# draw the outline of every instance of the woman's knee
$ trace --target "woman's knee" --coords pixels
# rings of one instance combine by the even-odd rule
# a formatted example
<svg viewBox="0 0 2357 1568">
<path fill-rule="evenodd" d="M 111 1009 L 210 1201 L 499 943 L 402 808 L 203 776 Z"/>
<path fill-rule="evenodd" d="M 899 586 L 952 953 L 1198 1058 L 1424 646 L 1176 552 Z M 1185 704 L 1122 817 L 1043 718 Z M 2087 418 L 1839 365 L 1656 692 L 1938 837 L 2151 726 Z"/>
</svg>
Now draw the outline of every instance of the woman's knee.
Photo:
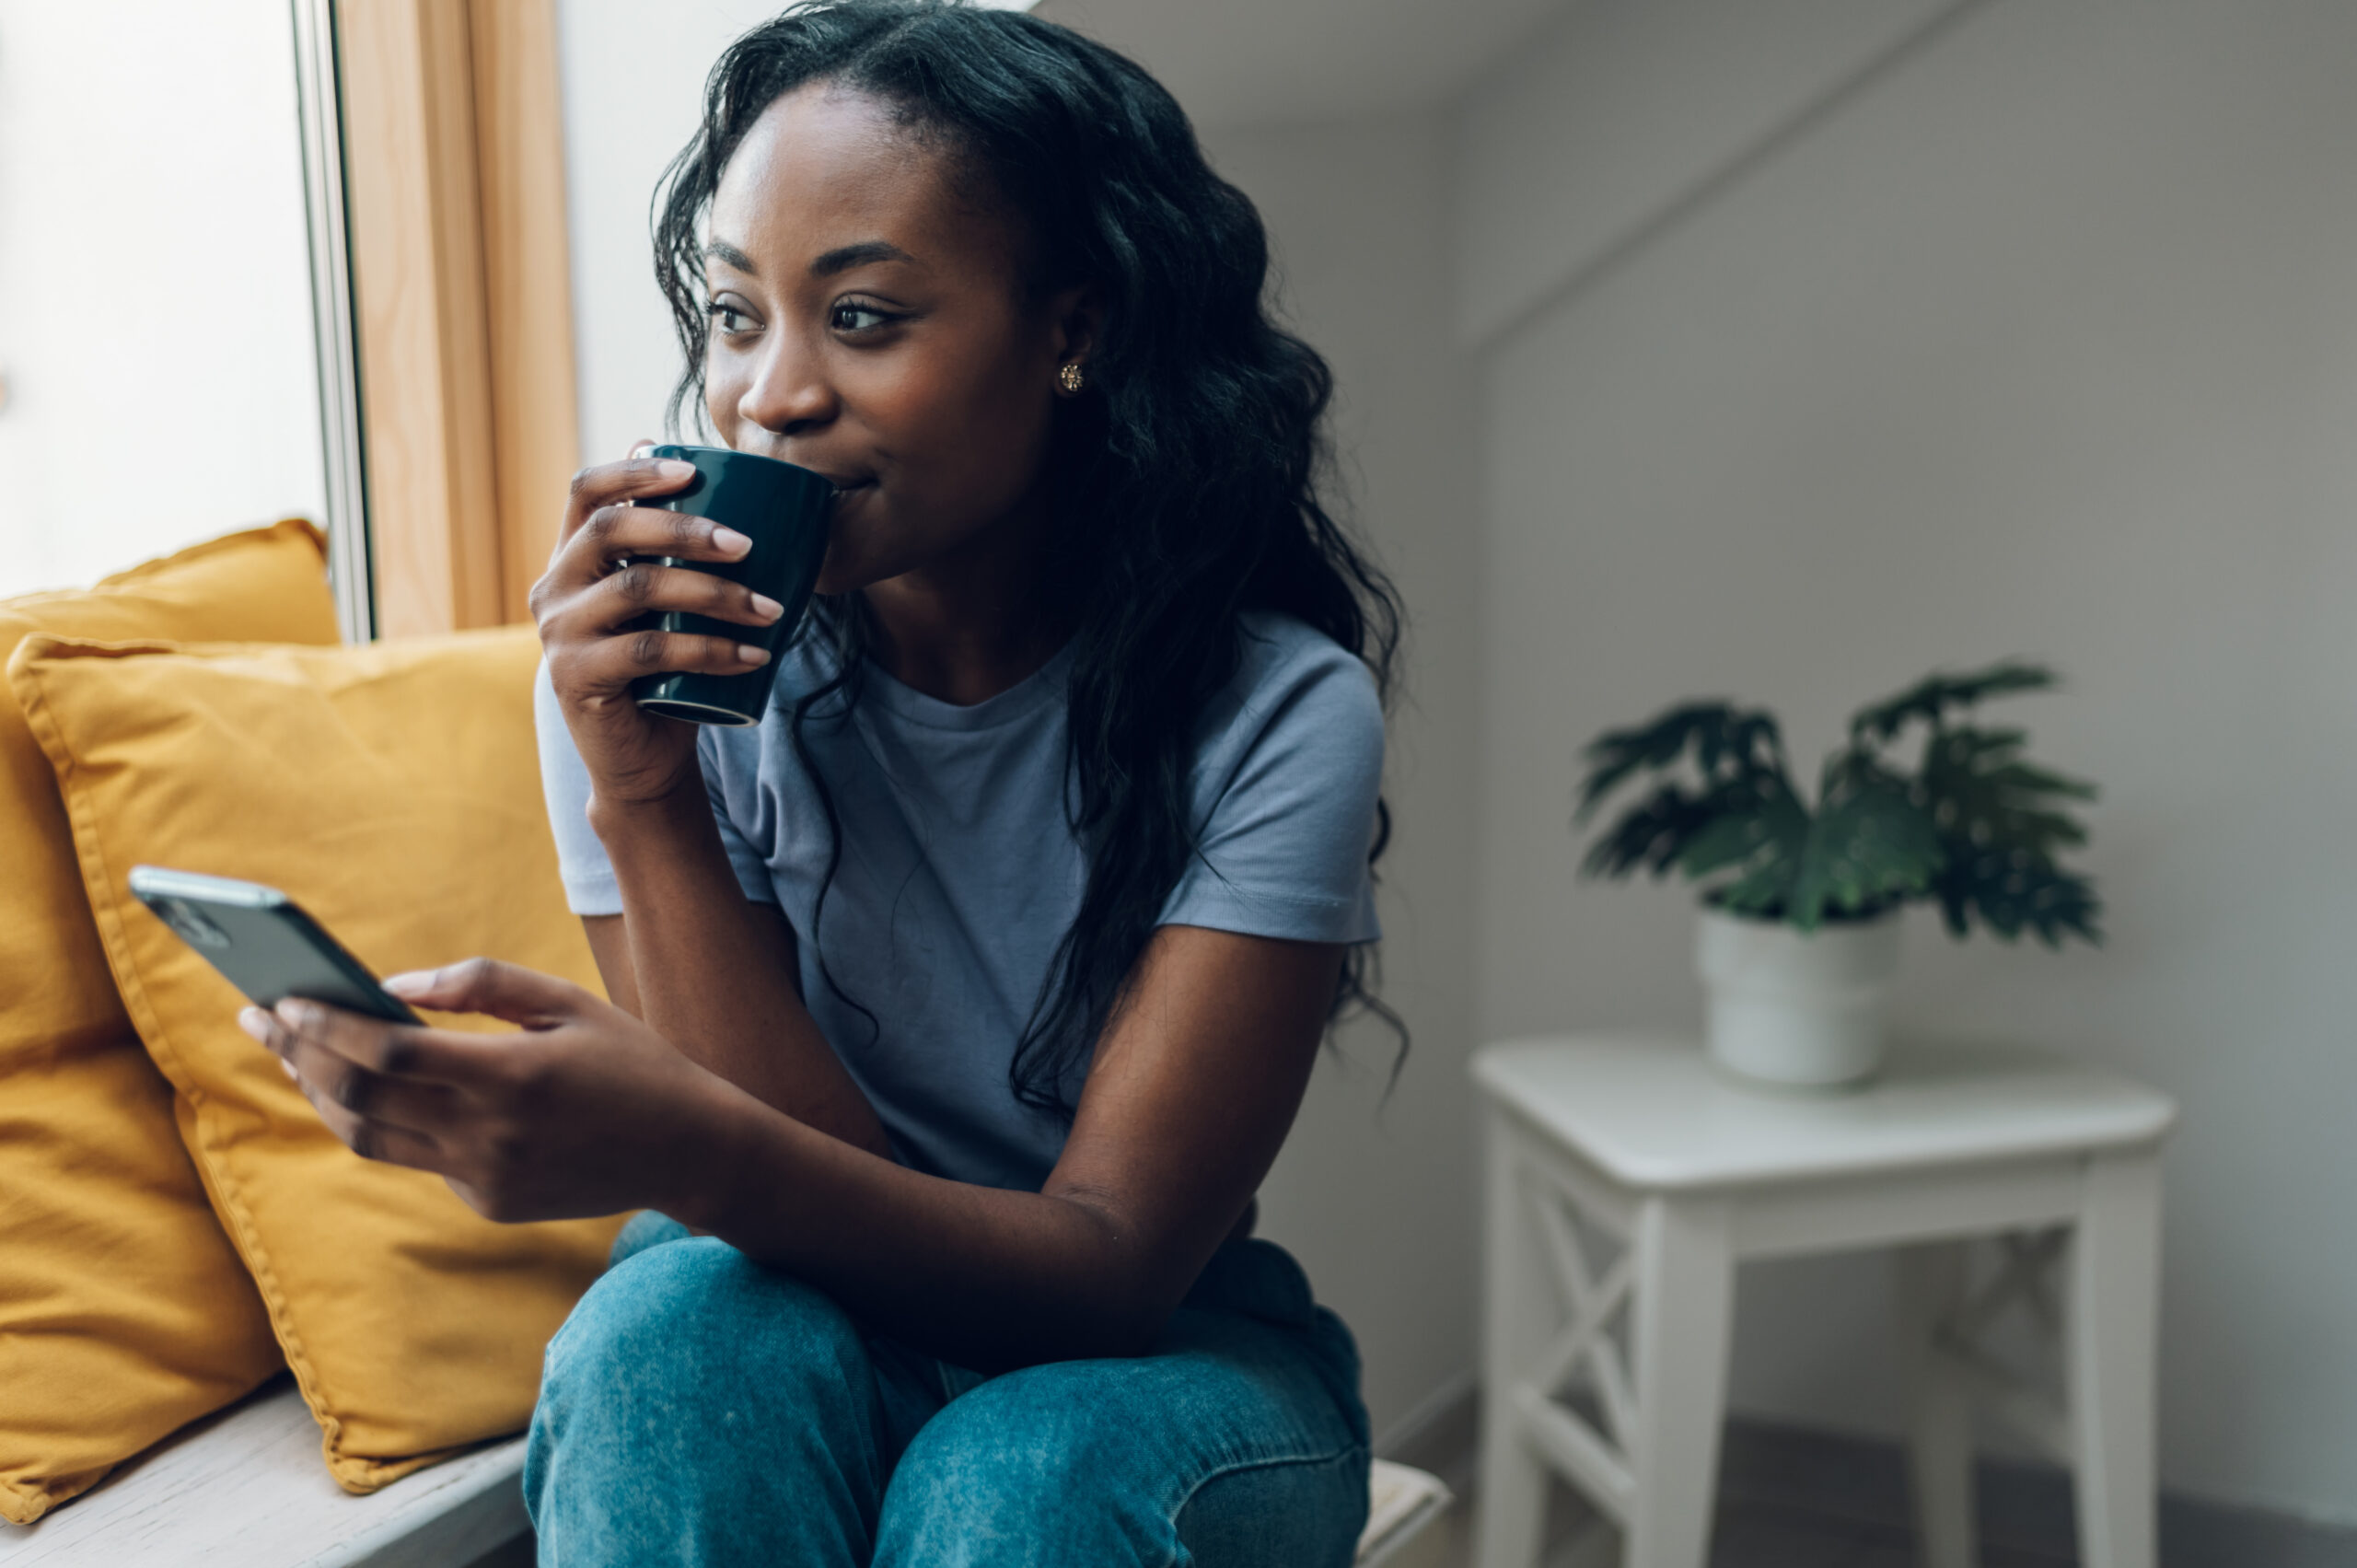
<svg viewBox="0 0 2357 1568">
<path fill-rule="evenodd" d="M 1159 1512 L 1122 1486 L 1103 1446 L 1107 1434 L 1085 1403 L 1011 1398 L 1004 1378 L 951 1402 L 921 1430 L 902 1456 L 888 1486 L 878 1530 L 877 1568 L 1027 1568 L 1082 1562 L 1104 1568 L 1167 1559 L 1155 1539 L 1170 1535 Z"/>
<path fill-rule="evenodd" d="M 902 1458 L 887 1493 L 876 1561 L 880 1568 L 1054 1568 L 1167 1563 L 1190 1554 L 1204 1564 L 1346 1562 L 1364 1515 L 1366 1453 L 1360 1434 L 1307 1365 L 1309 1353 L 1292 1335 L 1248 1324 L 1222 1352 L 1170 1354 L 1129 1361 L 1043 1364 L 995 1379 L 948 1403 L 918 1434 Z"/>
<path fill-rule="evenodd" d="M 864 1342 L 849 1317 L 824 1295 L 787 1276 L 761 1267 L 716 1238 L 703 1237 L 647 1248 L 611 1270 L 586 1293 L 547 1348 L 541 1395 L 542 1414 L 578 1400 L 624 1420 L 632 1405 L 652 1405 L 662 1411 L 733 1407 L 752 1393 L 766 1402 L 866 1399 L 870 1381 Z"/>
<path fill-rule="evenodd" d="M 657 1211 L 650 1209 L 638 1212 L 619 1231 L 610 1249 L 608 1266 L 610 1270 L 654 1246 L 691 1238 L 693 1234 L 684 1225 Z"/>
<path fill-rule="evenodd" d="M 994 1379 L 950 1402 L 915 1436 L 891 1479 L 879 1527 L 877 1568 L 1059 1568 L 1168 1562 L 1177 1548 L 1174 1515 L 1180 1494 L 1170 1490 L 1189 1462 L 1173 1452 L 1161 1425 L 1172 1414 L 1153 1363 L 1073 1363 L 1041 1365 Z"/>
<path fill-rule="evenodd" d="M 1232 1466 L 1209 1477 L 1190 1493 L 1174 1519 L 1177 1537 L 1199 1568 L 1283 1562 L 1296 1568 L 1348 1568 L 1368 1516 L 1369 1453 L 1354 1444 L 1337 1452 Z"/>
<path fill-rule="evenodd" d="M 864 1560 L 883 1469 L 876 1451 L 877 1392 L 865 1341 L 850 1318 L 824 1295 L 785 1275 L 759 1267 L 716 1238 L 695 1238 L 649 1247 L 610 1271 L 586 1295 L 550 1345 L 526 1456 L 523 1492 L 545 1553 L 570 1562 L 731 1562 L 758 1560 L 778 1541 L 832 1541 L 810 1561 Z"/>
</svg>

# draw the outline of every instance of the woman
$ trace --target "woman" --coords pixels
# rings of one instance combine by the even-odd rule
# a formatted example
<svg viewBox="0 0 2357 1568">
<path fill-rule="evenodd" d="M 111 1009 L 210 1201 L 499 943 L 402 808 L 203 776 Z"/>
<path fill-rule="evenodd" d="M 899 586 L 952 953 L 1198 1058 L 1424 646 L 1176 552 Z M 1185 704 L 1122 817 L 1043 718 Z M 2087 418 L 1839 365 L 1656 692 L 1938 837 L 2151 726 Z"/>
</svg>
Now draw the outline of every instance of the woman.
<svg viewBox="0 0 2357 1568">
<path fill-rule="evenodd" d="M 1329 1021 L 1363 990 L 1394 598 L 1318 501 L 1324 363 L 1264 316 L 1265 237 L 1247 200 L 1209 172 L 1178 107 L 1127 60 L 1034 17 L 909 0 L 800 7 L 734 44 L 711 76 L 702 129 L 667 177 L 657 256 L 690 365 L 682 384 L 728 446 L 814 468 L 840 489 L 817 600 L 761 727 L 701 732 L 638 711 L 629 684 L 650 670 L 740 670 L 758 649 L 636 629 L 656 609 L 761 626 L 781 610 L 714 575 L 643 563 L 741 554 L 741 536 L 644 505 L 684 482 L 686 466 L 639 456 L 581 474 L 535 605 L 544 644 L 543 761 L 568 888 L 616 1006 L 548 978 L 482 961 L 387 982 L 423 1005 L 501 1015 L 531 1031 L 492 1040 L 304 1008 L 249 1019 L 290 1062 L 327 1122 L 363 1154 L 439 1170 L 482 1213 L 512 1220 L 647 1209 L 550 1348 L 525 1481 L 545 1562 L 575 1563 L 1346 1564 L 1364 1514 L 1367 1435 L 1353 1343 L 1282 1250 L 1248 1237 L 1252 1194 L 1282 1144 Z"/>
</svg>

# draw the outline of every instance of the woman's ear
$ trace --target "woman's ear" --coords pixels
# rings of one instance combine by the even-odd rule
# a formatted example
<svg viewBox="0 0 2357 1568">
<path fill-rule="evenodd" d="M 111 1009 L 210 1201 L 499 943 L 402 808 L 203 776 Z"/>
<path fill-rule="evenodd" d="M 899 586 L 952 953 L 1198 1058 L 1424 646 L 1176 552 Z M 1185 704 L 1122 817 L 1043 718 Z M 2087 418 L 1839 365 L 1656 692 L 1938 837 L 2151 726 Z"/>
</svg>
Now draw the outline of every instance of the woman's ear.
<svg viewBox="0 0 2357 1568">
<path fill-rule="evenodd" d="M 1055 334 L 1056 361 L 1059 366 L 1079 364 L 1085 366 L 1099 343 L 1105 315 L 1101 292 L 1093 281 L 1057 293 L 1050 302 L 1049 318 Z"/>
</svg>

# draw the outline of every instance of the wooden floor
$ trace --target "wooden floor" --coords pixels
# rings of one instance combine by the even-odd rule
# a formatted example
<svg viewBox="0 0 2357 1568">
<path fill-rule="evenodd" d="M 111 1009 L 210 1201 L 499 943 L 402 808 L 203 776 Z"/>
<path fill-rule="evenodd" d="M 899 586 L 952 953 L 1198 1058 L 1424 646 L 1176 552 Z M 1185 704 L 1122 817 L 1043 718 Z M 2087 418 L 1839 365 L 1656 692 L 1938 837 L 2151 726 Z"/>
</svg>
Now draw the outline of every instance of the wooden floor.
<svg viewBox="0 0 2357 1568">
<path fill-rule="evenodd" d="M 1726 1428 L 1710 1568 L 1915 1568 L 1918 1563 L 1902 1460 L 1895 1445 L 1737 1420 Z M 2159 1568 L 2357 1568 L 2357 1531 L 2164 1493 L 2160 1501 Z M 2077 1562 L 2068 1478 L 2051 1467 L 1984 1459 L 1976 1471 L 1980 1568 L 2072 1568 Z M 1558 1498 L 1545 1568 L 1619 1568 L 1618 1539 L 1567 1494 Z M 1448 1568 L 1470 1568 L 1469 1513 L 1478 1477 L 1440 1466 L 1461 1499 L 1446 1519 Z"/>
<path fill-rule="evenodd" d="M 1713 1529 L 1709 1568 L 1919 1568 L 1912 1530 L 1902 1524 L 1824 1510 L 1793 1500 L 1771 1500 L 1722 1494 Z M 1619 1538 L 1608 1526 L 1573 1504 L 1559 1508 L 1543 1568 L 1619 1568 Z M 1991 1540 L 1983 1545 L 1980 1568 L 2071 1568 L 2076 1556 Z M 1449 1568 L 1471 1568 L 1470 1500 L 1461 1498 L 1446 1521 L 1449 1538 L 1445 1560 Z"/>
</svg>

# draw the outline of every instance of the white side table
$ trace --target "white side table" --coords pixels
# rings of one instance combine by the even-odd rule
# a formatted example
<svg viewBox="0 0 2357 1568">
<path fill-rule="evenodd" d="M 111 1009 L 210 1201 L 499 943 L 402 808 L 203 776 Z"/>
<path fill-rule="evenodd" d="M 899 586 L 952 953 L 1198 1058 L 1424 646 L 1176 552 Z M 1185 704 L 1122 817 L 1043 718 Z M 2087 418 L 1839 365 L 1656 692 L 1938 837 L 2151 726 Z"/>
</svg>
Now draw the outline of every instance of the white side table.
<svg viewBox="0 0 2357 1568">
<path fill-rule="evenodd" d="M 1902 1246 L 1913 1393 L 1912 1465 L 1927 1568 L 1969 1568 L 1974 1559 L 1969 1469 L 1974 1407 L 1983 1405 L 2074 1466 L 2084 1568 L 2154 1568 L 2154 1394 L 2160 1205 L 2158 1148 L 2177 1115 L 2168 1098 L 2116 1074 L 2022 1049 L 1902 1049 L 1873 1086 L 1848 1096 L 1804 1097 L 1744 1086 L 1713 1070 L 1695 1041 L 1600 1035 L 1508 1042 L 1478 1052 L 1472 1072 L 1488 1102 L 1484 1423 L 1477 1559 L 1480 1568 L 1531 1568 L 1539 1550 L 1548 1472 L 1562 1475 L 1623 1527 L 1624 1568 L 1702 1568 L 1709 1544 L 1737 1263 L 1745 1260 L 1868 1247 Z M 1992 1318 L 2018 1302 L 2061 1342 L 2063 1394 L 2058 1401 L 2010 1373 L 1984 1341 Z M 1992 1239 L 2002 1259 L 1991 1278 L 1976 1280 L 1968 1247 Z"/>
</svg>

